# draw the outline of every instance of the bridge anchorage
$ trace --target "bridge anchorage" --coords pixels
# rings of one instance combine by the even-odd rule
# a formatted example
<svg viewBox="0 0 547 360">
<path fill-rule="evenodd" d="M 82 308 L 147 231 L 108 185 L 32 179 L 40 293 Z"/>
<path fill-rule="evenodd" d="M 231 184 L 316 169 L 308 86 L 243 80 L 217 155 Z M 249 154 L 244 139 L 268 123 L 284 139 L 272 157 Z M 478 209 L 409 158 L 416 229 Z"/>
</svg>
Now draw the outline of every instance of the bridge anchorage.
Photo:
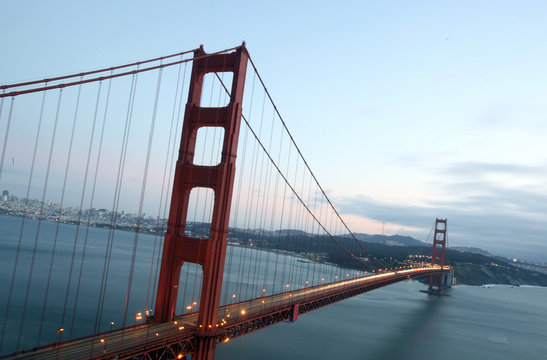
<svg viewBox="0 0 547 360">
<path fill-rule="evenodd" d="M 304 314 L 363 293 L 409 279 L 429 277 L 429 294 L 440 294 L 450 281 L 450 267 L 445 266 L 446 220 L 436 219 L 431 263 L 400 263 L 390 268 L 375 258 L 353 234 L 338 213 L 303 157 L 264 84 L 244 44 L 234 48 L 210 54 L 205 53 L 203 48 L 142 62 L 40 81 L 1 86 L 0 102 L 9 97 L 8 128 L 17 97 L 41 94 L 43 110 L 47 94 L 58 95 L 55 127 L 62 106 L 61 95 L 68 99 L 77 98 L 69 89 L 97 85 L 95 119 L 104 101 L 104 120 L 106 124 L 112 79 L 124 79 L 130 87 L 120 164 L 124 162 L 137 90 L 138 75 L 158 70 L 158 76 L 150 134 L 152 140 L 157 105 L 162 103 L 160 95 L 162 71 L 170 67 L 192 64 L 178 152 L 175 163 L 170 198 L 166 231 L 161 226 L 151 230 L 164 239 L 160 262 L 151 261 L 148 287 L 153 301 L 149 302 L 147 293 L 143 312 L 141 306 L 133 326 L 131 316 L 127 322 L 133 272 L 140 229 L 140 218 L 133 228 L 135 238 L 123 318 L 118 329 L 109 318 L 109 331 L 101 332 L 104 328 L 103 309 L 111 252 L 105 256 L 103 275 L 94 332 L 85 337 L 73 338 L 62 317 L 55 343 L 44 345 L 38 341 L 35 348 L 10 354 L 1 359 L 184 359 L 213 360 L 217 345 L 282 322 L 294 322 Z M 221 149 L 218 163 L 211 165 L 198 164 L 196 158 L 199 129 L 218 129 L 222 135 L 216 147 Z M 191 191 L 204 188 L 212 193 L 211 219 L 200 223 L 208 229 L 200 236 L 193 232 L 196 222 L 190 221 L 192 199 Z M 206 106 L 204 91 L 208 73 L 220 82 L 219 88 L 228 99 L 224 106 Z M 253 128 L 251 118 L 255 84 L 263 90 L 262 97 L 255 95 L 255 103 L 260 103 L 258 130 Z M 181 279 L 185 269 L 187 283 L 190 265 L 195 267 L 191 304 L 186 298 L 186 285 Z M 118 212 L 116 204 L 108 231 L 110 252 L 112 247 Z M 240 135 L 243 149 L 250 152 L 251 166 L 237 158 Z M 173 111 L 184 102 L 177 82 Z M 273 115 L 271 124 L 262 125 L 267 103 Z M 9 329 L 6 315 L 4 321 L 0 347 Z M 239 210 L 245 214 L 240 222 L 229 223 Z M 244 94 L 252 93 L 243 113 Z M 0 105 L 0 125 L 7 116 Z M 60 205 L 55 223 L 59 224 L 63 209 Z M 79 208 L 78 227 L 84 225 Z M 143 176 L 142 195 L 146 188 L 146 175 Z M 232 258 L 233 254 L 240 257 L 239 265 Z M 180 60 L 162 63 L 180 55 Z M 280 143 L 278 151 L 272 148 L 275 142 Z M 152 272 L 154 264 L 159 270 L 159 275 Z M 88 156 L 89 160 L 93 142 L 91 138 Z M 93 206 L 89 206 L 88 214 L 91 219 Z M 77 248 L 76 234 L 72 259 Z M 252 87 L 245 86 L 252 76 Z M 122 186 L 116 180 L 116 192 Z M 238 163 L 238 180 L 236 176 L 236 159 Z M 70 293 L 66 291 L 65 307 Z M 96 170 L 100 168 L 97 156 Z M 55 142 L 54 132 L 51 149 Z"/>
</svg>

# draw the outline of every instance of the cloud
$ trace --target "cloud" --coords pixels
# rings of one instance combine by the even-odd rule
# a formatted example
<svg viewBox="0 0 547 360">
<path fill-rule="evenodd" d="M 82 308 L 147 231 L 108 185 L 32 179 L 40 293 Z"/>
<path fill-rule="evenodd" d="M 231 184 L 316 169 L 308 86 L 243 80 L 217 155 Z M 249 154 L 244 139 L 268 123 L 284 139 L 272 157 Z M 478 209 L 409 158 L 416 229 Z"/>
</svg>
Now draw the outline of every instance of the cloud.
<svg viewBox="0 0 547 360">
<path fill-rule="evenodd" d="M 403 234 L 406 228 L 418 228 L 423 230 L 413 234 L 408 230 L 407 235 L 414 235 L 424 241 L 436 217 L 448 218 L 449 238 L 453 245 L 480 247 L 494 253 L 510 257 L 525 257 L 532 259 L 547 261 L 547 205 L 547 190 L 538 185 L 517 186 L 486 178 L 492 174 L 519 174 L 539 183 L 547 172 L 543 167 L 535 166 L 471 162 L 447 164 L 439 172 L 445 175 L 444 179 L 450 179 L 455 181 L 438 184 L 444 197 L 424 200 L 422 205 L 383 202 L 361 195 L 336 199 L 341 213 L 365 218 L 373 221 L 400 224 Z M 461 177 L 470 178 L 459 182 Z"/>
<path fill-rule="evenodd" d="M 501 174 L 523 176 L 547 176 L 547 167 L 545 164 L 539 165 L 527 165 L 507 163 L 490 163 L 482 162 L 466 161 L 464 162 L 459 162 L 451 163 L 441 167 L 438 172 L 439 174 L 444 176 L 467 177 L 482 177 L 488 175 L 497 175 Z"/>
<path fill-rule="evenodd" d="M 451 201 L 435 200 L 428 202 L 433 206 L 449 207 L 471 211 L 483 211 L 520 217 L 528 217 L 545 216 L 547 212 L 547 189 L 544 184 L 547 177 L 547 166 L 535 166 L 516 164 L 461 162 L 448 165 L 438 172 L 446 179 L 454 180 L 440 185 Z M 506 176 L 513 176 L 512 181 Z M 463 181 L 457 180 L 464 177 Z"/>
</svg>

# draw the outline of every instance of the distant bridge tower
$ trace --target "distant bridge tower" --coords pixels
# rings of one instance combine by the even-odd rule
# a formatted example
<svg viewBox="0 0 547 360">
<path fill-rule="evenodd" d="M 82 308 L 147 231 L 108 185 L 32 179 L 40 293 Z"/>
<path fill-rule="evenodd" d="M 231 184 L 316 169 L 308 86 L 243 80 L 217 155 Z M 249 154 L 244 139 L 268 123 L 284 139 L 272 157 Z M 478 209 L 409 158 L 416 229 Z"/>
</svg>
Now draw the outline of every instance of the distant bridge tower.
<svg viewBox="0 0 547 360">
<path fill-rule="evenodd" d="M 431 265 L 444 267 L 446 240 L 447 224 L 447 219 L 441 220 L 443 219 L 436 219 L 433 243 L 432 256 L 432 260 Z M 439 274 L 430 276 L 430 282 L 428 292 L 435 294 L 441 294 L 443 286 L 444 272 Z"/>
<path fill-rule="evenodd" d="M 203 272 L 203 279 L 198 320 L 199 327 L 197 332 L 198 342 L 196 350 L 192 359 L 204 360 L 213 359 L 216 342 L 214 331 L 217 323 L 225 261 L 229 219 L 234 180 L 236 156 L 242 111 L 241 107 L 243 96 L 248 56 L 244 43 L 238 50 L 232 53 L 206 56 L 202 48 L 196 51 L 191 76 L 188 101 L 186 106 L 178 160 L 176 166 L 167 232 L 165 238 L 153 321 L 172 321 L 175 312 L 181 268 L 184 262 L 200 264 Z M 212 188 L 214 195 L 213 213 L 209 239 L 188 238 L 185 233 L 190 194 L 191 190 L 198 187 Z M 197 130 L 202 127 L 223 127 L 224 135 L 221 160 L 219 164 L 214 166 L 202 166 L 193 164 Z M 233 72 L 230 103 L 225 107 L 217 108 L 204 108 L 200 106 L 204 75 L 213 72 Z"/>
</svg>

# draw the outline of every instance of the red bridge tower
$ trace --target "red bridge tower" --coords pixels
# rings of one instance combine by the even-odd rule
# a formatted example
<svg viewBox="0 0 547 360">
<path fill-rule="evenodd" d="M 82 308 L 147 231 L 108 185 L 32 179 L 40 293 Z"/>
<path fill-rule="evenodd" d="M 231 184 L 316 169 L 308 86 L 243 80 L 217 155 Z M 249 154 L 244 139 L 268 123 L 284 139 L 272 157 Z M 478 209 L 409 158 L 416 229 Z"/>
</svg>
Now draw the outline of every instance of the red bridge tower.
<svg viewBox="0 0 547 360">
<path fill-rule="evenodd" d="M 175 312 L 181 268 L 185 261 L 202 265 L 203 279 L 198 320 L 198 345 L 193 357 L 200 360 L 214 359 L 215 339 L 212 332 L 218 320 L 218 314 L 226 254 L 228 228 L 235 169 L 236 156 L 242 111 L 241 107 L 244 89 L 248 54 L 244 44 L 232 53 L 206 56 L 202 47 L 195 52 L 190 83 L 188 102 L 186 106 L 178 160 L 176 166 L 170 211 L 162 258 L 154 316 L 154 321 L 171 321 Z M 209 238 L 203 239 L 188 237 L 185 233 L 190 194 L 191 190 L 198 187 L 212 188 L 214 195 L 214 204 Z M 193 164 L 197 130 L 202 127 L 224 127 L 224 137 L 220 164 L 214 166 L 202 166 Z M 204 75 L 213 72 L 232 72 L 233 76 L 230 101 L 226 107 L 216 108 L 200 107 Z"/>
<path fill-rule="evenodd" d="M 433 243 L 432 260 L 431 264 L 434 266 L 439 266 L 443 267 L 445 258 L 446 237 L 447 229 L 447 219 L 441 220 L 443 219 L 436 219 Z M 434 275 L 430 275 L 430 282 L 428 292 L 435 294 L 441 294 L 443 286 L 443 281 L 445 274 L 444 272 Z"/>
</svg>

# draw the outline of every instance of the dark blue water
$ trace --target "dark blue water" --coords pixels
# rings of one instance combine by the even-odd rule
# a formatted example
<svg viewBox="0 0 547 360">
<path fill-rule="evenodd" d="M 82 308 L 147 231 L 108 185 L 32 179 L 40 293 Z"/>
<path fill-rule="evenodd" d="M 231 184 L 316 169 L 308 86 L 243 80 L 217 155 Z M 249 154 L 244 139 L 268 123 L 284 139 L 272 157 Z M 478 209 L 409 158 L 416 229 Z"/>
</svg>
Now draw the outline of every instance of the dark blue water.
<svg viewBox="0 0 547 360">
<path fill-rule="evenodd" d="M 371 292 L 302 316 L 294 323 L 283 323 L 217 347 L 217 359 L 420 359 L 434 357 L 449 359 L 544 359 L 547 352 L 547 288 L 527 287 L 454 287 L 443 297 L 431 297 L 418 291 L 425 286 L 413 280 Z M 15 350 L 19 341 L 19 349 L 30 348 L 42 344 L 54 342 L 59 326 L 65 328 L 62 338 L 85 336 L 94 332 L 108 235 L 108 230 L 81 227 L 76 238 L 77 226 L 42 222 L 35 254 L 34 244 L 38 227 L 38 221 L 27 221 L 23 232 L 11 302 L 6 323 L 5 315 L 21 227 L 21 218 L 0 216 L 0 326 L 5 326 L 4 342 L 0 353 L 8 353 Z M 282 291 L 284 284 L 301 285 L 310 278 L 312 265 L 299 258 L 246 248 L 229 247 L 225 287 L 222 302 L 229 303 L 231 294 L 238 293 L 238 299 L 257 297 L 264 286 L 269 293 Z M 103 308 L 98 331 L 107 331 L 112 320 L 117 328 L 122 325 L 135 233 L 118 231 L 114 235 L 114 242 Z M 160 240 L 154 236 L 139 234 L 136 258 L 126 314 L 126 325 L 133 325 L 135 313 L 151 306 L 156 273 L 152 258 L 156 258 Z M 187 305 L 199 300 L 200 273 L 194 265 L 185 268 L 181 275 L 178 310 L 182 313 Z M 321 278 L 345 275 L 348 270 L 323 266 L 315 269 L 315 283 Z M 27 296 L 27 285 L 33 252 L 35 256 L 34 269 Z M 51 277 L 49 271 L 56 230 L 57 242 Z M 276 285 L 271 275 L 260 275 L 272 270 L 277 261 Z M 45 310 L 44 301 L 48 276 L 51 280 Z M 244 263 L 251 253 L 258 263 Z M 27 302 L 24 322 L 21 327 L 25 297 Z M 86 255 L 81 261 L 87 231 Z M 77 300 L 78 281 L 80 286 Z"/>
<path fill-rule="evenodd" d="M 508 287 L 504 286 L 484 287 L 460 286 L 450 289 L 445 297 L 435 297 L 419 292 L 425 286 L 415 281 L 410 281 L 393 285 L 327 307 L 302 316 L 294 323 L 283 323 L 222 345 L 217 348 L 217 359 L 359 359 L 366 360 L 405 359 L 487 359 L 547 359 L 547 288 L 533 287 Z"/>
<path fill-rule="evenodd" d="M 114 322 L 114 328 L 136 324 L 135 314 L 152 309 L 158 274 L 158 256 L 162 237 L 123 231 L 110 232 L 106 229 L 36 221 L 22 218 L 0 215 L 0 326 L 0 335 L 5 328 L 0 354 L 56 342 L 57 329 L 62 328 L 61 341 L 110 330 L 110 323 Z M 297 257 L 249 248 L 228 246 L 221 304 L 226 304 L 298 288 L 335 280 L 350 274 L 349 270 L 323 264 L 319 265 Z M 176 314 L 195 311 L 199 308 L 201 269 L 194 264 L 185 264 L 182 269 Z M 112 245 L 110 260 L 105 262 L 110 238 Z M 133 248 L 136 243 L 135 260 L 133 264 Z M 104 300 L 100 300 L 102 290 Z"/>
</svg>

